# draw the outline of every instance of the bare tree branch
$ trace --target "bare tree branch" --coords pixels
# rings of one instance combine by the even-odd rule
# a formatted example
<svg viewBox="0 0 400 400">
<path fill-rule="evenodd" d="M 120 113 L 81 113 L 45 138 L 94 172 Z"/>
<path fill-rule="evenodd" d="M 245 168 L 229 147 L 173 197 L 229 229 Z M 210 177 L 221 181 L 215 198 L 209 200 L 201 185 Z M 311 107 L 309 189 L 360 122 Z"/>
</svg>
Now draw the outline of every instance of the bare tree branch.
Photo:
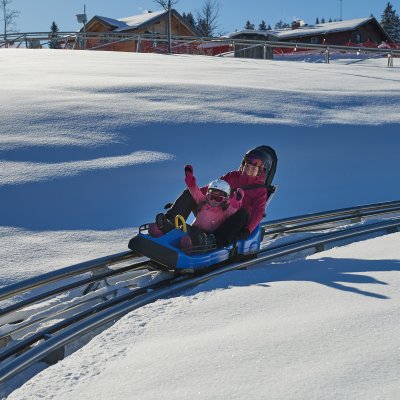
<svg viewBox="0 0 400 400">
<path fill-rule="evenodd" d="M 167 11 L 172 8 L 172 6 L 178 3 L 180 1 L 178 0 L 152 0 L 156 3 L 160 5 Z"/>
<path fill-rule="evenodd" d="M 168 11 L 168 23 L 167 27 L 168 45 L 168 53 L 171 54 L 172 50 L 172 31 L 171 24 L 172 26 L 171 18 L 171 14 L 172 6 L 177 3 L 178 3 L 179 0 L 152 0 L 156 3 L 160 5 L 167 11 Z"/>
<path fill-rule="evenodd" d="M 4 37 L 6 40 L 7 33 L 12 31 L 11 29 L 14 25 L 15 24 L 15 20 L 18 16 L 19 15 L 19 11 L 9 9 L 9 5 L 14 1 L 12 0 L 0 0 L 0 7 L 1 21 L 3 21 L 4 33 Z"/>
<path fill-rule="evenodd" d="M 203 36 L 212 36 L 215 32 L 218 27 L 219 26 L 217 22 L 219 15 L 220 6 L 218 0 L 205 0 L 201 12 L 198 12 L 198 28 Z"/>
</svg>

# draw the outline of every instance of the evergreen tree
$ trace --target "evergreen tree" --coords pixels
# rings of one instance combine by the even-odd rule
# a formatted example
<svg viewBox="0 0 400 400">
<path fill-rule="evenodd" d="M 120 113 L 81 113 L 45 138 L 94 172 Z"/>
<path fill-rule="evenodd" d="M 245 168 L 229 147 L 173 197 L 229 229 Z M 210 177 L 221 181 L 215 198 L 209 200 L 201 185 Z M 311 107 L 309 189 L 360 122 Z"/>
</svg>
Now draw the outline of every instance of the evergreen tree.
<svg viewBox="0 0 400 400">
<path fill-rule="evenodd" d="M 270 23 L 267 28 L 267 30 L 272 30 L 271 25 L 270 27 Z"/>
<path fill-rule="evenodd" d="M 400 42 L 400 19 L 390 2 L 388 2 L 386 8 L 385 8 L 381 17 L 381 22 L 380 22 L 382 26 L 393 40 L 396 42 Z"/>
<path fill-rule="evenodd" d="M 182 15 L 185 20 L 186 18 L 186 21 L 194 27 L 196 27 L 196 21 L 192 13 L 190 12 L 186 14 L 184 12 Z"/>
<path fill-rule="evenodd" d="M 61 46 L 59 42 L 59 38 L 58 35 L 59 29 L 54 20 L 50 28 L 51 31 L 49 36 L 50 38 L 49 48 L 53 49 L 57 49 L 61 48 Z"/>
<path fill-rule="evenodd" d="M 325 20 L 323 16 L 321 19 L 321 23 L 325 23 Z"/>
<path fill-rule="evenodd" d="M 263 19 L 259 25 L 259 30 L 263 30 L 261 31 L 267 30 L 267 28 L 266 24 L 264 20 Z"/>
<path fill-rule="evenodd" d="M 290 24 L 286 23 L 281 20 L 279 21 L 275 24 L 275 29 L 279 29 L 288 28 L 290 27 Z"/>
<path fill-rule="evenodd" d="M 330 17 L 328 22 L 330 23 L 333 22 L 331 17 Z"/>
<path fill-rule="evenodd" d="M 319 19 L 317 16 L 315 23 L 317 25 L 320 23 Z"/>
<path fill-rule="evenodd" d="M 254 24 L 252 24 L 249 20 L 246 22 L 245 29 L 250 30 L 254 30 L 255 26 L 254 28 Z"/>
</svg>

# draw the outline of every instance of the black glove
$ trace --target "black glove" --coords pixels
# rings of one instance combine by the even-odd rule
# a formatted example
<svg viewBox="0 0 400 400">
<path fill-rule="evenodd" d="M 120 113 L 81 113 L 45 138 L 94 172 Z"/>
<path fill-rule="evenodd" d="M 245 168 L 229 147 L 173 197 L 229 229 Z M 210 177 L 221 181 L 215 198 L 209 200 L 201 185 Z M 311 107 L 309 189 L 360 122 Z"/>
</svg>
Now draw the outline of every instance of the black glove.
<svg viewBox="0 0 400 400">
<path fill-rule="evenodd" d="M 237 236 L 237 240 L 243 240 L 247 239 L 250 235 L 250 232 L 248 228 L 243 228 L 238 232 Z"/>
</svg>

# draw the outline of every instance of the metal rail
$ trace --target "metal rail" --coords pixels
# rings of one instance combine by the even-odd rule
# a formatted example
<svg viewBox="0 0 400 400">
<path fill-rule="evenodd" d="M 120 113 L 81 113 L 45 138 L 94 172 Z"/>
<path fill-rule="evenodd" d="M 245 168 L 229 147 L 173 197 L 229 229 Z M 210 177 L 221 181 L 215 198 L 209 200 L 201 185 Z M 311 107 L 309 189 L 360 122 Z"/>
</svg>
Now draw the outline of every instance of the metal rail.
<svg viewBox="0 0 400 400">
<path fill-rule="evenodd" d="M 5 382 L 34 363 L 41 360 L 47 356 L 84 335 L 92 331 L 120 318 L 129 312 L 142 306 L 161 298 L 172 295 L 226 272 L 250 267 L 260 263 L 268 261 L 311 248 L 320 249 L 328 243 L 381 231 L 387 233 L 399 230 L 400 222 L 400 217 L 395 219 L 366 226 L 361 226 L 336 232 L 321 234 L 314 237 L 276 246 L 263 251 L 256 259 L 227 265 L 215 270 L 196 277 L 184 276 L 172 280 L 165 285 L 160 284 L 151 291 L 143 289 L 139 292 L 133 292 L 131 301 L 117 301 L 111 306 L 100 306 L 101 310 L 77 323 L 69 325 L 57 335 L 51 337 L 47 331 L 46 341 L 19 355 L 15 358 L 7 361 L 0 369 L 0 383 Z M 18 343 L 1 355 L 2 360 L 16 354 L 17 349 L 22 350 L 23 343 Z M 58 326 L 51 328 L 54 332 L 62 328 Z M 43 338 L 44 333 L 37 333 Z M 91 309 L 88 313 L 94 313 Z"/>
<path fill-rule="evenodd" d="M 134 252 L 125 252 L 82 263 L 23 281 L 0 290 L 0 299 L 7 299 L 16 295 L 25 293 L 29 290 L 38 288 L 43 286 L 69 277 L 73 278 L 90 271 L 92 276 L 56 287 L 0 309 L 0 318 L 12 313 L 39 301 L 87 284 L 93 284 L 112 276 L 146 268 L 147 261 L 140 262 L 118 269 L 108 269 L 109 266 L 128 260 L 138 259 Z M 323 228 L 335 226 L 347 220 L 360 222 L 365 219 L 378 216 L 400 212 L 400 201 L 388 202 L 341 209 L 326 212 L 310 214 L 298 217 L 273 221 L 264 226 L 267 236 L 274 238 L 292 233 L 304 232 Z M 14 331 L 10 331 L 0 337 L 0 343 L 7 343 L 9 337 L 18 330 L 19 326 Z M 20 318 L 17 313 L 14 318 L 20 323 Z M 303 221 L 312 221 L 307 224 Z M 8 319 L 8 323 L 14 322 Z"/>
<path fill-rule="evenodd" d="M 172 39 L 177 46 L 197 42 L 198 44 L 211 43 L 219 43 L 232 46 L 233 49 L 237 46 L 246 46 L 238 51 L 240 51 L 254 47 L 273 48 L 291 48 L 295 51 L 305 50 L 330 51 L 361 53 L 382 54 L 394 56 L 400 55 L 400 49 L 395 45 L 391 48 L 376 48 L 366 47 L 361 44 L 357 46 L 338 45 L 330 44 L 315 44 L 299 42 L 292 42 L 276 41 L 235 39 L 227 37 L 204 37 L 182 36 L 174 35 Z M 125 41 L 130 40 L 140 43 L 144 41 L 150 41 L 153 43 L 168 43 L 168 35 L 140 34 L 133 33 L 103 32 L 59 32 L 56 37 L 50 32 L 27 32 L 25 33 L 10 33 L 5 37 L 0 34 L 0 47 L 4 46 L 8 43 L 21 42 L 25 42 L 28 48 L 28 43 L 35 41 L 43 42 L 47 43 L 53 39 L 57 39 L 66 42 L 87 42 L 87 40 L 107 41 L 107 43 L 100 45 L 111 45 L 120 41 Z"/>
<path fill-rule="evenodd" d="M 137 258 L 138 258 L 138 255 L 131 251 L 127 251 L 103 257 L 81 263 L 34 277 L 23 281 L 0 289 L 0 300 L 3 300 L 33 289 L 71 277 L 93 271 Z"/>
<path fill-rule="evenodd" d="M 341 217 L 334 222 L 345 221 L 365 217 L 368 211 L 375 211 L 368 216 L 376 216 L 395 212 L 399 212 L 400 205 L 400 201 L 392 201 L 374 204 L 370 204 L 354 207 L 303 215 L 290 218 L 271 221 L 263 225 L 267 235 L 305 228 L 301 224 L 305 222 L 314 222 L 314 224 L 307 225 L 306 228 L 317 227 L 324 223 L 333 222 L 328 218 Z M 34 277 L 8 286 L 0 289 L 0 301 L 8 299 L 12 297 L 40 287 L 82 274 L 92 272 L 127 261 L 138 259 L 138 255 L 131 251 L 127 251 L 84 262 Z M 0 316 L 2 310 L 0 308 Z"/>
<path fill-rule="evenodd" d="M 115 270 L 110 270 L 104 273 L 100 274 L 92 275 L 91 277 L 87 278 L 63 285 L 63 286 L 46 291 L 35 296 L 27 299 L 25 299 L 19 302 L 0 309 L 0 318 L 8 314 L 16 311 L 39 301 L 48 298 L 66 291 L 80 287 L 98 281 L 103 280 L 106 278 L 137 270 L 142 270 L 147 264 L 148 266 L 148 261 L 144 261 L 139 263 Z"/>
<path fill-rule="evenodd" d="M 338 209 L 329 211 L 307 214 L 300 216 L 276 220 L 268 222 L 265 227 L 269 230 L 270 229 L 280 227 L 287 227 L 295 224 L 317 220 L 326 219 L 338 216 L 346 216 L 350 218 L 354 217 L 359 217 L 368 211 L 375 210 L 373 211 L 395 209 L 400 207 L 400 201 L 392 201 L 388 202 L 384 202 L 378 203 Z"/>
</svg>

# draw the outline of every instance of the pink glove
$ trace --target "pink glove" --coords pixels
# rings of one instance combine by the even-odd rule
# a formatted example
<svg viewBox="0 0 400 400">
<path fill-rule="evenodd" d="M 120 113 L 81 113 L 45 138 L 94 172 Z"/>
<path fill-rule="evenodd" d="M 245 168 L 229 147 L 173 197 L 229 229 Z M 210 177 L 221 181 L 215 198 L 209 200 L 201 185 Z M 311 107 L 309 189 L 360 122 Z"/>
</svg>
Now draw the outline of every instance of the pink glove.
<svg viewBox="0 0 400 400">
<path fill-rule="evenodd" d="M 237 209 L 241 207 L 243 198 L 244 197 L 244 193 L 243 189 L 239 188 L 236 189 L 236 190 L 232 192 L 232 196 L 230 200 L 230 204 L 231 204 L 233 208 Z"/>
<path fill-rule="evenodd" d="M 190 165 L 185 165 L 185 182 L 186 184 L 189 188 L 195 186 L 196 184 L 196 179 L 193 175 L 193 167 Z"/>
</svg>

